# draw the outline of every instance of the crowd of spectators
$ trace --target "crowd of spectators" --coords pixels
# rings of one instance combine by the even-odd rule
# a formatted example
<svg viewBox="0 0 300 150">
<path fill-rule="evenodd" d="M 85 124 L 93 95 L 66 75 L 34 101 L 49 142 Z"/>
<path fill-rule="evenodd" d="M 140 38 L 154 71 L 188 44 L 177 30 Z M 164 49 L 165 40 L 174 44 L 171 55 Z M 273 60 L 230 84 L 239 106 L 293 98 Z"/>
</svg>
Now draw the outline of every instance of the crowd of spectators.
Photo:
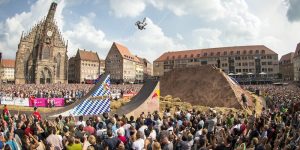
<svg viewBox="0 0 300 150">
<path fill-rule="evenodd" d="M 1 117 L 0 140 L 0 148 L 17 150 L 20 149 L 39 149 L 37 150 L 47 149 L 86 150 L 122 150 L 126 149 L 141 150 L 206 150 L 210 149 L 219 150 L 278 150 L 282 149 L 287 150 L 300 150 L 300 116 L 299 112 L 290 114 L 289 112 L 277 112 L 264 108 L 261 115 L 257 114 L 254 110 L 251 116 L 241 111 L 236 113 L 232 111 L 226 113 L 218 112 L 212 109 L 205 112 L 194 110 L 182 110 L 178 108 L 172 113 L 168 107 L 161 115 L 159 112 L 149 113 L 143 113 L 135 119 L 132 115 L 128 118 L 117 114 L 111 115 L 107 113 L 100 115 L 87 118 L 81 116 L 77 119 L 72 116 L 64 117 L 60 116 L 51 120 L 43 119 L 36 110 L 33 115 L 15 114 L 9 114 L 7 109 Z"/>
<path fill-rule="evenodd" d="M 300 88 L 297 86 L 293 84 L 285 85 L 279 85 L 267 84 L 265 85 L 248 85 L 244 86 L 244 88 L 250 91 L 254 91 L 258 90 L 260 94 L 261 95 L 266 98 L 266 102 L 270 109 L 277 111 L 281 110 L 281 111 L 285 110 L 286 112 L 289 108 L 292 111 L 291 109 L 294 109 L 294 106 L 298 103 L 300 103 Z"/>
<path fill-rule="evenodd" d="M 89 92 L 94 85 L 95 84 L 38 84 L 40 85 L 34 84 L 24 84 L 20 85 L 10 84 L 0 84 L 0 96 L 28 98 L 31 96 L 38 98 L 59 98 L 72 99 L 76 99 L 80 98 Z M 113 93 L 118 93 L 122 94 L 133 93 L 137 93 L 140 89 L 142 85 L 140 84 L 114 84 L 110 86 L 112 94 Z"/>
<path fill-rule="evenodd" d="M 33 96 L 37 98 L 79 98 L 86 94 L 93 86 L 94 85 L 88 84 L 22 84 L 18 85 L 14 84 L 1 84 L 0 87 L 0 92 L 1 92 L 3 96 L 16 97 L 27 98 L 31 96 Z"/>
<path fill-rule="evenodd" d="M 300 150 L 300 112 L 292 111 L 287 111 L 289 102 L 298 101 L 298 87 L 290 86 L 259 85 L 243 87 L 251 90 L 260 89 L 263 96 L 275 102 L 269 104 L 263 108 L 261 114 L 257 114 L 255 110 L 250 115 L 243 111 L 234 112 L 234 111 L 223 112 L 210 109 L 208 111 L 194 110 L 184 110 L 177 107 L 174 112 L 169 108 L 160 113 L 158 112 L 145 112 L 136 117 L 131 116 L 127 117 L 122 114 L 117 114 L 111 115 L 107 113 L 90 117 L 80 116 L 77 118 L 73 116 L 51 118 L 42 118 L 36 109 L 32 114 L 11 114 L 7 108 L 4 108 L 3 113 L 0 118 L 0 149 L 8 149 L 17 150 L 21 149 L 28 150 L 34 149 L 41 150 L 45 149 L 54 150 L 59 150 L 63 149 L 70 150 L 122 150 L 126 149 L 141 150 L 209 150 L 207 149 L 219 150 Z M 282 103 L 285 109 L 281 108 Z M 286 92 L 279 92 L 283 90 Z"/>
</svg>

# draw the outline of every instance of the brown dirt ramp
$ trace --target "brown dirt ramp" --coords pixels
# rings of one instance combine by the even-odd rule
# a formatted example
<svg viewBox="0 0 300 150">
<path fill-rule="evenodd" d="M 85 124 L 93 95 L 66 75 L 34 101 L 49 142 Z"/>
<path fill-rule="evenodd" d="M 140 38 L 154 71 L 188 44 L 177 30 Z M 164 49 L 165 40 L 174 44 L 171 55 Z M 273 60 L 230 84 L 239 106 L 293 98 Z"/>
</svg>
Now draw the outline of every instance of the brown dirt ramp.
<svg viewBox="0 0 300 150">
<path fill-rule="evenodd" d="M 232 84 L 223 72 L 219 69 L 217 69 L 209 65 L 203 66 L 197 66 L 193 67 L 183 68 L 174 69 L 168 72 L 160 79 L 161 85 L 161 95 L 163 96 L 172 95 L 172 97 L 178 97 L 184 101 L 192 104 L 193 105 L 199 105 L 213 107 L 225 107 L 241 109 L 242 108 L 241 97 L 240 93 L 246 92 L 237 85 Z"/>
</svg>

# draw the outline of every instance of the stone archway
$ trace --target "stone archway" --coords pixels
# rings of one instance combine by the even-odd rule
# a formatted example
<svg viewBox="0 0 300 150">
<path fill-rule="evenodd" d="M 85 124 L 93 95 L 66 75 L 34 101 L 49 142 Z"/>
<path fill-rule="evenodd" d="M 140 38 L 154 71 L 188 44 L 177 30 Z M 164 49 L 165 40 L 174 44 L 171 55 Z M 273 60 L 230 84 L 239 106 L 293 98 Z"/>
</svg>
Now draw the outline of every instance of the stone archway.
<svg viewBox="0 0 300 150">
<path fill-rule="evenodd" d="M 46 67 L 42 70 L 41 71 L 40 80 L 40 84 L 47 84 L 52 83 L 52 75 L 50 70 Z"/>
</svg>

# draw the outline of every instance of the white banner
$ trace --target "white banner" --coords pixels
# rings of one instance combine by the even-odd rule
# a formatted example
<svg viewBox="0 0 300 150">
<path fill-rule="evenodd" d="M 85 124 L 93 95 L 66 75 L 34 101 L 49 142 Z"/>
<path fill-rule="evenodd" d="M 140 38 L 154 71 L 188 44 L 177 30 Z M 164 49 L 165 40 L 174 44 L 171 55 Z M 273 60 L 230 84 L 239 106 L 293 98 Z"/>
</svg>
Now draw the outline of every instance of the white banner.
<svg viewBox="0 0 300 150">
<path fill-rule="evenodd" d="M 18 97 L 14 98 L 15 102 L 15 105 L 20 106 L 29 106 L 29 98 L 16 98 Z"/>
<path fill-rule="evenodd" d="M 111 93 L 112 99 L 119 99 L 121 95 L 120 93 Z"/>
<path fill-rule="evenodd" d="M 1 104 L 4 105 L 9 105 L 24 106 L 29 106 L 29 99 L 27 98 L 22 98 L 14 97 L 16 98 L 9 97 L 3 96 L 5 97 L 1 97 Z"/>
</svg>

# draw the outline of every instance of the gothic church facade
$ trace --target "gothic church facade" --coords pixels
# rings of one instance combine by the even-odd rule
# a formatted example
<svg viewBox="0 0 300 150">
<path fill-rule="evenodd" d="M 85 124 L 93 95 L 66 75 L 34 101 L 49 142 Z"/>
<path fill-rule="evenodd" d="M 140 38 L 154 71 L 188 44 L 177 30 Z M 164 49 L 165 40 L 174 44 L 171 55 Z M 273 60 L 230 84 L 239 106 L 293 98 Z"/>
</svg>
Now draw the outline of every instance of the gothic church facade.
<svg viewBox="0 0 300 150">
<path fill-rule="evenodd" d="M 68 61 L 67 50 L 68 44 L 64 40 L 55 22 L 54 17 L 57 5 L 54 1 L 51 5 L 46 18 L 41 21 L 36 25 L 26 34 L 22 34 L 16 55 L 15 76 L 15 84 L 28 84 L 33 83 L 37 84 L 58 83 L 67 83 L 67 74 Z"/>
</svg>

